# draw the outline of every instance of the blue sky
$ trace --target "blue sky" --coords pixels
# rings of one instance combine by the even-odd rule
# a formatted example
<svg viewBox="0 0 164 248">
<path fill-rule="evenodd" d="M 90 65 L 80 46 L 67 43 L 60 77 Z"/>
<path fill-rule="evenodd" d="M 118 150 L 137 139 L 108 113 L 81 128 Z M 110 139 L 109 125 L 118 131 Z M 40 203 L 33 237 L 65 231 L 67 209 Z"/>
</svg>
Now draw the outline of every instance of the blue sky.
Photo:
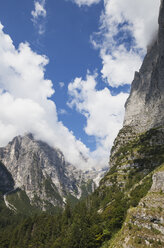
<svg viewBox="0 0 164 248">
<path fill-rule="evenodd" d="M 68 114 L 59 114 L 59 118 L 68 128 L 74 132 L 77 138 L 81 138 L 91 149 L 94 149 L 96 145 L 94 137 L 88 137 L 83 130 L 85 123 L 85 117 L 75 111 L 70 109 L 66 104 L 68 100 L 67 89 L 67 85 L 76 77 L 85 77 L 87 70 L 92 71 L 101 69 L 101 61 L 98 50 L 95 50 L 90 42 L 90 35 L 94 32 L 98 30 L 99 24 L 99 19 L 103 6 L 102 2 L 96 5 L 94 5 L 90 8 L 85 6 L 80 8 L 72 2 L 61 0 L 50 1 L 46 2 L 47 18 L 42 22 L 45 22 L 45 33 L 42 35 L 38 35 L 38 28 L 33 26 L 31 12 L 34 8 L 34 1 L 17 1 L 15 6 L 15 2 L 7 0 L 0 6 L 2 6 L 0 10 L 1 22 L 4 26 L 4 31 L 10 35 L 16 47 L 22 42 L 29 42 L 31 48 L 38 53 L 46 55 L 50 61 L 46 68 L 45 76 L 52 80 L 55 93 L 52 98 L 55 102 L 58 110 L 65 109 Z M 100 77 L 100 87 L 104 87 L 104 84 Z M 64 82 L 65 86 L 61 88 L 59 82 Z"/>
<path fill-rule="evenodd" d="M 123 6 L 120 0 L 68 0 L 24 0 L 8 1 L 1 1 L 0 16 L 0 21 L 3 26 L 0 44 L 2 55 L 0 63 L 6 69 L 0 72 L 0 100 L 9 114 L 3 113 L 0 108 L 0 129 L 5 135 L 0 142 L 3 146 L 16 135 L 26 132 L 33 132 L 36 137 L 46 141 L 51 145 L 59 147 L 65 155 L 67 160 L 82 168 L 91 167 L 103 167 L 107 165 L 109 153 L 114 139 L 123 122 L 124 110 L 124 104 L 127 99 L 134 73 L 140 66 L 147 46 L 152 40 L 157 29 L 157 21 L 159 2 L 144 0 L 141 6 L 150 9 L 150 15 L 146 18 L 140 8 L 141 0 L 139 0 L 138 4 L 125 0 Z M 13 101 L 14 111 L 9 108 L 4 97 Z M 34 108 L 27 107 L 27 101 L 33 101 Z M 15 113 L 16 118 L 23 121 L 18 121 L 9 115 L 10 111 Z M 23 111 L 17 106 L 21 98 Z M 27 126 L 27 116 L 32 120 Z M 151 13 L 151 8 L 156 9 L 155 13 Z M 137 25 L 142 19 L 143 25 Z M 8 77 L 4 75 L 4 71 L 8 72 Z M 10 37 L 10 41 L 6 41 L 6 37 Z M 36 106 L 36 112 L 32 112 Z M 22 64 L 16 63 L 20 60 Z"/>
</svg>

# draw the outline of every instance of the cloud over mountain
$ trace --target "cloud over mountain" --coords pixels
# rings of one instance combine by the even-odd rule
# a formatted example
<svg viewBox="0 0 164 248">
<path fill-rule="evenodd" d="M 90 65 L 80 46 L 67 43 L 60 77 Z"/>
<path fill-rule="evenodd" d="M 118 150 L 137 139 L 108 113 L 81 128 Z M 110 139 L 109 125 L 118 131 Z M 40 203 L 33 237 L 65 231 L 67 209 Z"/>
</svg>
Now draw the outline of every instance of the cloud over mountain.
<svg viewBox="0 0 164 248">
<path fill-rule="evenodd" d="M 86 125 L 84 129 L 86 134 L 96 136 L 96 149 L 91 155 L 96 158 L 96 159 L 100 165 L 107 164 L 110 149 L 117 134 L 122 125 L 124 114 L 124 105 L 127 98 L 129 94 L 121 93 L 116 95 L 112 95 L 109 89 L 105 88 L 101 90 L 96 89 L 97 82 L 96 81 L 96 75 L 92 75 L 88 74 L 85 81 L 81 78 L 76 78 L 73 82 L 69 84 L 68 88 L 70 96 L 70 100 L 68 104 L 71 108 L 75 107 L 77 111 L 86 117 Z"/>
<path fill-rule="evenodd" d="M 55 103 L 51 98 L 54 93 L 52 81 L 45 78 L 46 65 L 50 62 L 46 56 L 38 54 L 31 49 L 29 43 L 21 43 L 16 49 L 9 35 L 5 34 L 1 24 L 0 29 L 0 126 L 1 137 L 0 146 L 6 145 L 14 136 L 28 132 L 34 133 L 35 138 L 40 139 L 48 143 L 52 146 L 58 147 L 64 154 L 67 160 L 71 163 L 82 168 L 86 168 L 106 165 L 108 162 L 109 152 L 112 145 L 113 141 L 122 125 L 124 113 L 124 104 L 128 95 L 127 93 L 118 93 L 114 95 L 108 88 L 98 89 L 96 76 L 88 73 L 85 79 L 77 77 L 69 84 L 68 91 L 70 97 L 68 105 L 86 117 L 86 124 L 84 128 L 85 133 L 89 136 L 94 136 L 96 141 L 96 147 L 95 151 L 91 152 L 88 147 L 75 137 L 71 131 L 58 120 L 58 114 L 62 115 L 66 113 L 64 108 L 56 109 Z M 135 70 L 138 70 L 147 46 L 151 43 L 155 36 L 158 26 L 157 19 L 159 4 L 160 0 L 140 0 L 136 1 L 126 0 L 104 0 L 104 9 L 100 19 L 100 30 L 92 36 L 92 42 L 95 48 L 99 49 L 102 62 L 102 76 L 106 83 L 113 87 L 131 83 Z M 40 34 L 44 33 L 45 18 L 46 18 L 45 0 L 40 1 L 35 1 L 35 9 L 31 12 L 33 22 Z M 95 3 L 99 3 L 99 0 L 74 0 L 79 6 L 86 5 L 90 6 Z M 66 89 L 66 85 L 60 81 L 60 89 Z M 145 15 L 145 9 L 151 14 Z"/>
<path fill-rule="evenodd" d="M 0 145 L 3 146 L 7 144 L 14 136 L 28 132 L 34 133 L 35 138 L 43 140 L 47 142 L 52 146 L 57 147 L 62 150 L 67 160 L 75 165 L 82 167 L 88 167 L 89 150 L 83 143 L 76 139 L 72 132 L 69 131 L 58 119 L 55 103 L 50 98 L 54 92 L 51 81 L 46 79 L 44 75 L 45 68 L 49 59 L 32 51 L 28 43 L 21 43 L 17 50 L 14 46 L 10 36 L 4 33 L 2 25 L 0 27 L 0 51 L 1 55 L 0 60 L 0 133 L 1 131 Z M 86 156 L 86 161 L 82 158 Z"/>
<path fill-rule="evenodd" d="M 100 49 L 100 54 L 102 61 L 103 66 L 102 69 L 102 76 L 110 86 L 117 87 L 124 84 L 130 84 L 133 78 L 134 70 L 138 70 L 140 66 L 147 47 L 152 41 L 156 35 L 158 28 L 158 12 L 160 4 L 160 0 L 139 0 L 135 1 L 127 0 L 104 0 L 104 10 L 100 18 L 100 28 L 98 32 L 93 35 L 91 39 L 94 47 Z"/>
<path fill-rule="evenodd" d="M 67 129 L 62 123 L 58 121 L 58 117 L 55 103 L 50 99 L 54 92 L 52 81 L 44 77 L 45 67 L 49 61 L 47 57 L 38 54 L 32 51 L 28 43 L 21 43 L 16 50 L 9 35 L 5 34 L 1 24 L 0 35 L 0 51 L 1 55 L 0 62 L 0 130 L 1 134 L 0 145 L 4 147 L 14 136 L 29 132 L 33 133 L 36 139 L 40 139 L 59 149 L 64 153 L 66 160 L 73 164 L 82 168 L 100 167 L 106 165 L 108 161 L 108 154 L 114 138 L 122 124 L 124 110 L 123 106 L 128 94 L 120 94 L 116 96 L 112 96 L 110 92 L 107 88 L 101 91 L 96 91 L 96 80 L 94 76 L 88 75 L 86 81 L 79 78 L 69 85 L 69 93 L 71 96 L 70 106 L 75 106 L 78 111 L 86 116 L 87 120 L 87 124 L 84 131 L 89 135 L 95 135 L 97 142 L 97 149 L 92 153 L 81 141 L 76 139 L 72 132 Z"/>
</svg>

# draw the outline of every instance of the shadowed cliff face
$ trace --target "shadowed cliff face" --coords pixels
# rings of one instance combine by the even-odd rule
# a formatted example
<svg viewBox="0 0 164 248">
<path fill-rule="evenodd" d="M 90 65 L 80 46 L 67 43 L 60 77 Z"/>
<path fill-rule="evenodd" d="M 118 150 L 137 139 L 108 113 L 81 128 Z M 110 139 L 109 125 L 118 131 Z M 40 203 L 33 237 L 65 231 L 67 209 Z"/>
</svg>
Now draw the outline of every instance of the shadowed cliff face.
<svg viewBox="0 0 164 248">
<path fill-rule="evenodd" d="M 0 162 L 0 191 L 3 193 L 5 193 L 9 191 L 13 190 L 14 186 L 14 181 L 11 175 L 4 165 Z"/>
<path fill-rule="evenodd" d="M 132 83 L 131 92 L 125 106 L 126 110 L 125 113 L 124 126 L 131 126 L 138 133 L 146 131 L 152 128 L 164 125 L 164 73 L 164 12 L 164 4 L 162 0 L 160 9 L 159 20 L 159 30 L 157 39 L 148 51 L 147 55 L 146 55 L 142 65 L 140 71 L 135 73 L 134 79 Z"/>
</svg>

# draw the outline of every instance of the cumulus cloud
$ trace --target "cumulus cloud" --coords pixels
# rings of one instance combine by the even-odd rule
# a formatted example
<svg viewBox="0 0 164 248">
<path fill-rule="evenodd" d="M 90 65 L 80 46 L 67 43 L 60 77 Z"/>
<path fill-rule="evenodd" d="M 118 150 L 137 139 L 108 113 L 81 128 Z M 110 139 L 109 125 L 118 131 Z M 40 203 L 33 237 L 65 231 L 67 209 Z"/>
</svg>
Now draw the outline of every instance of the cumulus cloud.
<svg viewBox="0 0 164 248">
<path fill-rule="evenodd" d="M 45 67 L 49 59 L 32 51 L 28 43 L 21 43 L 17 50 L 14 46 L 10 36 L 4 33 L 2 25 L 0 25 L 0 104 L 0 146 L 4 146 L 15 136 L 29 132 L 33 133 L 36 139 L 40 139 L 48 143 L 54 147 L 58 147 L 64 154 L 67 161 L 81 168 L 87 168 L 91 165 L 95 166 L 95 161 L 91 159 L 89 150 L 83 143 L 76 139 L 72 132 L 71 132 L 60 122 L 58 120 L 57 112 L 55 103 L 50 98 L 54 92 L 51 81 L 44 78 Z"/>
<path fill-rule="evenodd" d="M 49 62 L 47 57 L 36 53 L 32 51 L 28 43 L 21 43 L 16 50 L 10 37 L 4 33 L 2 25 L 0 25 L 0 128 L 1 135 L 0 140 L 0 145 L 4 147 L 14 136 L 30 132 L 34 134 L 35 138 L 40 139 L 48 143 L 52 146 L 57 147 L 63 151 L 67 161 L 81 168 L 100 167 L 108 164 L 109 152 L 117 133 L 122 126 L 124 111 L 124 104 L 129 94 L 123 93 L 113 95 L 107 87 L 101 90 L 96 89 L 97 82 L 96 75 L 87 74 L 86 79 L 77 78 L 69 84 L 68 90 L 70 97 L 68 104 L 71 108 L 75 108 L 80 113 L 86 117 L 86 124 L 84 131 L 89 135 L 96 137 L 96 149 L 92 152 L 79 140 L 75 138 L 74 134 L 59 121 L 57 113 L 62 114 L 63 110 L 56 110 L 56 104 L 50 99 L 54 92 L 52 81 L 45 78 L 44 74 L 46 65 Z M 131 82 L 135 70 L 138 70 L 147 46 L 151 43 L 154 38 L 158 27 L 157 20 L 160 0 L 139 0 L 135 1 L 129 0 L 104 0 L 104 10 L 100 19 L 101 24 L 99 32 L 92 36 L 92 42 L 95 48 L 100 49 L 100 54 L 103 65 L 101 73 L 105 81 L 114 88 Z M 44 33 L 46 12 L 45 7 L 45 0 L 39 1 L 35 1 L 35 10 L 32 11 L 32 19 L 40 34 Z M 98 3 L 100 0 L 74 0 L 79 6 L 86 5 L 90 6 L 94 3 Z M 64 87 L 61 82 L 59 87 Z"/>
<path fill-rule="evenodd" d="M 133 78 L 134 70 L 138 70 L 140 66 L 144 54 L 145 54 L 147 46 L 152 42 L 157 33 L 158 27 L 158 15 L 160 3 L 160 0 L 139 0 L 135 1 L 129 0 L 104 0 L 104 10 L 102 14 L 100 19 L 100 23 L 101 23 L 99 32 L 94 34 L 91 39 L 94 47 L 100 49 L 100 55 L 102 59 L 103 64 L 102 73 L 103 78 L 107 81 L 109 85 L 117 87 L 117 86 L 125 84 L 130 84 Z"/>
<path fill-rule="evenodd" d="M 133 76 L 135 71 L 138 70 L 141 64 L 141 57 L 136 53 L 133 50 L 127 51 L 123 45 L 121 45 L 114 50 L 113 49 L 112 54 L 109 54 L 104 51 L 101 52 L 102 57 L 103 61 L 103 67 L 101 71 L 102 73 L 103 78 L 106 79 L 110 86 L 115 87 L 126 84 L 130 84 L 132 81 Z"/>
<path fill-rule="evenodd" d="M 75 107 L 77 111 L 85 116 L 87 122 L 84 130 L 85 130 L 86 134 L 90 135 L 94 135 L 96 138 L 96 144 L 97 146 L 95 151 L 91 153 L 91 156 L 97 160 L 98 164 L 102 166 L 108 163 L 109 157 L 110 148 L 112 147 L 113 141 L 122 125 L 124 114 L 124 104 L 128 96 L 129 95 L 125 93 L 121 93 L 116 95 L 112 95 L 109 89 L 105 88 L 102 90 L 96 90 L 96 86 L 97 84 L 96 79 L 96 75 L 92 75 L 88 74 L 85 81 L 81 78 L 76 78 L 73 82 L 69 84 L 68 89 L 70 97 L 68 104 L 71 108 Z"/>
<path fill-rule="evenodd" d="M 58 114 L 65 114 L 64 110 L 57 111 L 55 103 L 50 99 L 54 92 L 53 85 L 51 81 L 44 77 L 45 67 L 49 62 L 47 57 L 36 53 L 32 51 L 28 43 L 21 43 L 17 50 L 14 46 L 10 36 L 4 33 L 2 24 L 0 27 L 0 114 L 0 145 L 4 146 L 15 136 L 29 132 L 33 133 L 35 138 L 43 140 L 54 147 L 58 147 L 64 154 L 67 161 L 81 168 L 86 169 L 93 167 L 101 168 L 108 164 L 109 150 L 116 135 L 122 124 L 124 110 L 123 106 L 128 95 L 122 93 L 116 96 L 112 96 L 109 90 L 106 88 L 100 91 L 96 91 L 96 81 L 95 76 L 87 75 L 87 79 L 76 78 L 75 81 L 69 84 L 69 93 L 71 97 L 69 104 L 71 107 L 75 106 L 78 111 L 86 116 L 87 120 L 87 124 L 84 131 L 89 135 L 95 135 L 98 148 L 92 153 L 81 141 L 76 139 L 73 133 L 66 128 L 58 119 Z"/>
<path fill-rule="evenodd" d="M 100 2 L 102 0 L 73 0 L 73 2 L 74 2 L 80 7 L 84 5 L 91 6 L 92 4 L 96 4 Z"/>
<path fill-rule="evenodd" d="M 32 18 L 33 23 L 36 28 L 38 29 L 38 33 L 41 34 L 43 34 L 45 31 L 45 19 L 47 12 L 46 14 L 45 4 L 45 0 L 42 0 L 38 1 L 34 1 L 34 3 L 35 9 L 31 12 Z"/>
</svg>

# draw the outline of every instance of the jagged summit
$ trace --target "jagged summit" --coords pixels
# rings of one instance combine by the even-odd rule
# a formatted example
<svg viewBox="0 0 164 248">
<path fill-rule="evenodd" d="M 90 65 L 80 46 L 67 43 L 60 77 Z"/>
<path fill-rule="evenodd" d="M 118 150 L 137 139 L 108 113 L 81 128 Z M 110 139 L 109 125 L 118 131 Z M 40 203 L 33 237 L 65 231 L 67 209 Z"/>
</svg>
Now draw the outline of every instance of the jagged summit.
<svg viewBox="0 0 164 248">
<path fill-rule="evenodd" d="M 124 126 L 130 126 L 138 133 L 143 132 L 152 128 L 164 125 L 164 73 L 164 12 L 164 2 L 161 0 L 161 5 L 159 17 L 159 28 L 157 40 L 153 44 L 148 50 L 148 52 L 146 56 L 141 67 L 140 71 L 135 73 L 134 79 L 132 83 L 130 95 L 125 105 L 126 110 L 125 113 Z"/>
<path fill-rule="evenodd" d="M 74 199 L 78 199 L 89 193 L 93 192 L 95 185 L 93 178 L 97 176 L 96 172 L 92 173 L 84 172 L 76 168 L 72 165 L 66 162 L 63 153 L 59 149 L 55 149 L 43 141 L 35 140 L 32 134 L 27 134 L 23 136 L 18 136 L 13 139 L 6 147 L 0 149 L 0 159 L 7 169 L 12 176 L 15 184 L 15 188 L 19 188 L 26 193 L 30 200 L 31 204 L 36 205 L 42 209 L 46 209 L 47 204 L 50 204 L 54 206 L 63 206 L 68 198 Z"/>
<path fill-rule="evenodd" d="M 25 220 L 17 226 L 13 225 L 14 232 L 11 232 L 11 228 L 5 230 L 3 225 L 0 234 L 4 241 L 6 246 L 6 233 L 7 235 L 9 247 L 16 248 L 22 248 L 22 244 L 26 247 L 46 247 L 63 248 L 78 247 L 89 248 L 93 247 L 110 248 L 164 248 L 164 115 L 163 111 L 164 97 L 164 0 L 161 3 L 159 19 L 159 31 L 158 38 L 149 48 L 140 71 L 135 73 L 135 77 L 132 86 L 131 93 L 126 104 L 126 112 L 124 124 L 115 141 L 111 152 L 110 161 L 110 168 L 100 183 L 100 185 L 94 193 L 83 202 L 79 203 L 73 211 L 67 205 L 66 210 L 63 214 L 56 217 L 47 215 L 39 216 Z M 44 210 L 47 203 L 54 205 L 62 206 L 67 196 L 76 197 L 80 197 L 84 191 L 92 191 L 93 181 L 86 181 L 92 178 L 90 172 L 83 173 L 65 161 L 64 157 L 60 150 L 54 149 L 43 142 L 37 141 L 30 135 L 16 137 L 4 148 L 0 148 L 0 158 L 10 172 L 14 179 L 15 184 L 25 191 L 33 204 L 39 198 L 38 204 Z M 5 187 L 9 189 L 14 186 L 9 184 L 9 176 L 6 170 L 2 171 L 3 167 L 0 166 L 0 173 L 5 183 Z M 10 202 L 6 193 L 4 198 L 6 205 L 14 211 L 17 209 Z"/>
</svg>

